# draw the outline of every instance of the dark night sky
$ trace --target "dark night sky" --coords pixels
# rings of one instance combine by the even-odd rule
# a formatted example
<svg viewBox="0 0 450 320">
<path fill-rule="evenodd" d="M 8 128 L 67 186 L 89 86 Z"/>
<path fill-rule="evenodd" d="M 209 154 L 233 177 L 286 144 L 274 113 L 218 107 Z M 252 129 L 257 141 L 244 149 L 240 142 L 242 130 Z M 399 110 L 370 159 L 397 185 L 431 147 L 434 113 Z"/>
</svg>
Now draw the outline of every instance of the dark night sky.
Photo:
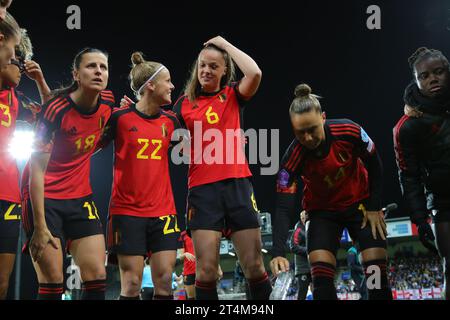
<svg viewBox="0 0 450 320">
<path fill-rule="evenodd" d="M 301 82 L 308 82 L 317 94 L 323 96 L 322 105 L 329 118 L 349 118 L 362 125 L 376 143 L 384 163 L 384 203 L 401 202 L 392 142 L 392 128 L 403 113 L 402 97 L 404 88 L 412 78 L 406 60 L 418 46 L 427 46 L 439 49 L 448 54 L 450 45 L 446 13 L 450 7 L 450 1 L 376 1 L 306 1 L 232 2 L 213 2 L 185 1 L 181 2 L 157 1 L 33 1 L 15 0 L 10 11 L 22 26 L 29 30 L 35 49 L 35 60 L 41 64 L 49 84 L 53 88 L 70 81 L 70 67 L 74 56 L 82 47 L 90 46 L 105 49 L 110 53 L 110 87 L 118 99 L 124 94 L 131 95 L 127 78 L 130 67 L 130 56 L 133 51 L 143 51 L 148 59 L 163 62 L 171 71 L 175 87 L 175 99 L 180 92 L 191 66 L 204 42 L 215 35 L 221 35 L 254 58 L 264 73 L 260 90 L 245 110 L 245 128 L 280 128 L 280 153 L 282 154 L 293 138 L 288 115 L 288 108 L 293 96 L 294 87 Z M 92 171 L 92 182 L 98 207 L 106 215 L 111 183 L 111 148 L 94 157 Z M 258 166 L 252 166 L 256 196 L 260 210 L 273 212 L 275 203 L 274 176 L 259 176 Z M 172 172 L 174 192 L 179 212 L 184 214 L 186 191 L 186 167 L 176 167 Z M 82 30 L 72 32 L 66 28 L 66 8 L 71 4 L 79 4 L 82 15 Z M 366 28 L 366 8 L 374 3 L 381 7 L 382 30 L 371 31 Z M 37 100 L 37 92 L 30 80 L 25 78 L 20 89 Z M 401 205 L 397 215 L 408 214 Z"/>
</svg>

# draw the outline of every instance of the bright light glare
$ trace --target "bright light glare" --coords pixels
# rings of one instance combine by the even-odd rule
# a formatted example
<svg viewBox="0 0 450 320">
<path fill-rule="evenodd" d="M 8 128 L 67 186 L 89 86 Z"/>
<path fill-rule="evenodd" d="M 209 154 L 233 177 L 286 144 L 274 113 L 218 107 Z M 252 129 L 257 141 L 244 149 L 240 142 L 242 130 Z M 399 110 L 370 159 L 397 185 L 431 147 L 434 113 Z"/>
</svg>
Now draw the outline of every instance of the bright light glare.
<svg viewBox="0 0 450 320">
<path fill-rule="evenodd" d="M 12 139 L 9 145 L 9 151 L 16 160 L 26 160 L 30 158 L 32 152 L 32 148 L 34 136 L 34 132 L 30 130 L 20 130 L 15 131 Z"/>
</svg>

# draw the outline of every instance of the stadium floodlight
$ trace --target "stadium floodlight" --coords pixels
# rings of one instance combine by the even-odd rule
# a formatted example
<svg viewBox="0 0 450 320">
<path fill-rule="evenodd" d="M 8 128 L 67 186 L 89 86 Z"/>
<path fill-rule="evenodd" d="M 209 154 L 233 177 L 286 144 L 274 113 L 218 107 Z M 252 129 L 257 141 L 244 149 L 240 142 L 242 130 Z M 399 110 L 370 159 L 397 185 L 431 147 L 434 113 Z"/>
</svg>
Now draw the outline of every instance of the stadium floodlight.
<svg viewBox="0 0 450 320">
<path fill-rule="evenodd" d="M 10 143 L 9 144 L 9 151 L 12 156 L 17 160 L 28 160 L 30 157 L 32 152 L 32 148 L 34 136 L 34 131 L 30 130 L 19 129 L 15 131 Z"/>
</svg>

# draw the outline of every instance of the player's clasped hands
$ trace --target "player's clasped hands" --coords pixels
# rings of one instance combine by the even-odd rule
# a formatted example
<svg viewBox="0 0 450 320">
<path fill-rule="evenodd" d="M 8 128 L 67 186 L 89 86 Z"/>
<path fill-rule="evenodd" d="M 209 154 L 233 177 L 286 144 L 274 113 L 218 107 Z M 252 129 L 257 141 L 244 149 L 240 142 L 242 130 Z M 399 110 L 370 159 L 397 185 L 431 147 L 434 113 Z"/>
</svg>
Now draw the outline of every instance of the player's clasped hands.
<svg viewBox="0 0 450 320">
<path fill-rule="evenodd" d="M 39 261 L 44 251 L 48 244 L 50 244 L 56 249 L 58 249 L 58 245 L 55 239 L 47 228 L 41 229 L 35 228 L 34 232 L 30 241 L 30 249 L 31 255 L 34 261 L 37 262 Z"/>
<path fill-rule="evenodd" d="M 386 224 L 384 219 L 384 215 L 382 211 L 365 211 L 364 215 L 364 219 L 362 224 L 361 229 L 365 228 L 367 224 L 367 222 L 369 222 L 374 239 L 377 239 L 377 232 L 381 237 L 381 239 L 386 240 L 387 233 L 387 229 Z"/>
</svg>

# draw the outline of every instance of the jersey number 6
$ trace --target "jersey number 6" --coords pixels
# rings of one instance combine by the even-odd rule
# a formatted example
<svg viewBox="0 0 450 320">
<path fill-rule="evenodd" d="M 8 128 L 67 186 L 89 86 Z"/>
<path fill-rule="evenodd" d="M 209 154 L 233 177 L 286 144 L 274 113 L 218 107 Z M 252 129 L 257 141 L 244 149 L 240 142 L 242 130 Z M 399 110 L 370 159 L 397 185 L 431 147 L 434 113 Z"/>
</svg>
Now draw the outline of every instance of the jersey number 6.
<svg viewBox="0 0 450 320">
<path fill-rule="evenodd" d="M 214 124 L 218 123 L 220 119 L 219 118 L 218 114 L 212 111 L 213 107 L 211 106 L 210 106 L 205 114 L 208 122 L 210 124 Z"/>
</svg>

